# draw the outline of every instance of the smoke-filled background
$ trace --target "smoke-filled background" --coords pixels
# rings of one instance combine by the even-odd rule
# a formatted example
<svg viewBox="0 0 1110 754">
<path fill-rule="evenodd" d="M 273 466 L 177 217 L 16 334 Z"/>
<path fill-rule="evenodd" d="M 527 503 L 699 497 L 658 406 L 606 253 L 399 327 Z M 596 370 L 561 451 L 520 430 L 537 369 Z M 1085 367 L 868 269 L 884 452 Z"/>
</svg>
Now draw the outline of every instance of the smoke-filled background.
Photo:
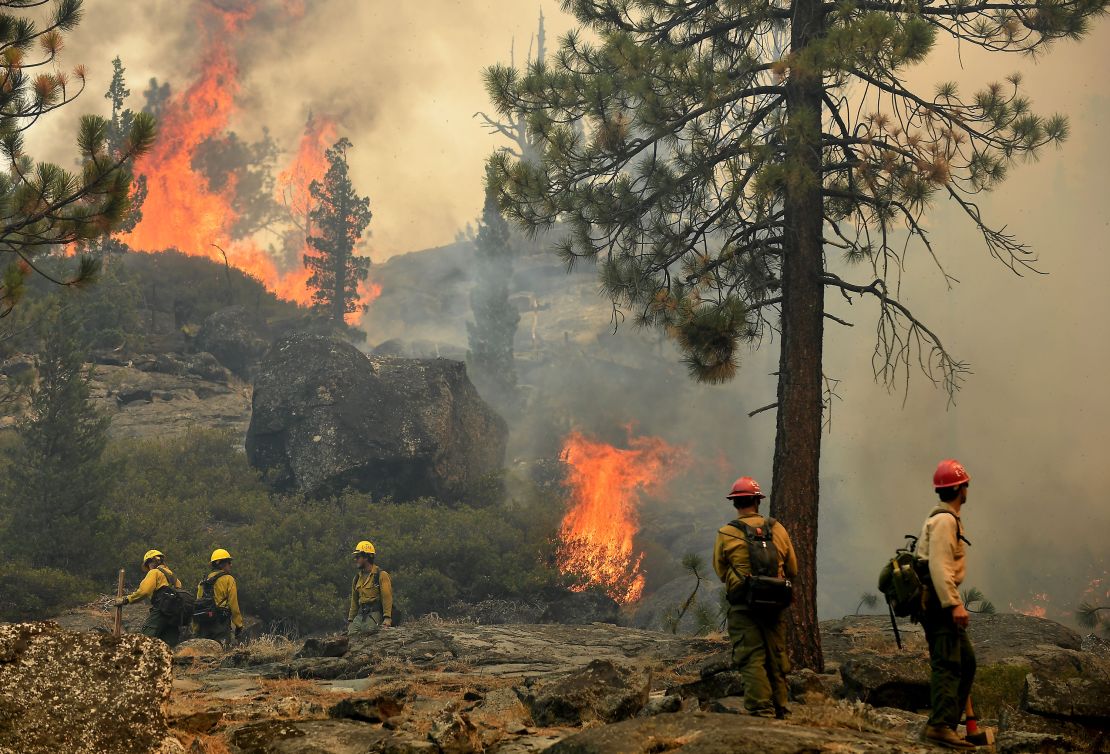
<svg viewBox="0 0 1110 754">
<path fill-rule="evenodd" d="M 1072 133 L 1062 149 L 1013 170 L 1002 188 L 981 202 L 987 222 L 1005 226 L 1039 252 L 1038 273 L 1017 277 L 992 259 L 964 215 L 940 202 L 927 220 L 941 263 L 960 282 L 951 289 L 921 248 L 908 257 L 900 298 L 973 370 L 953 404 L 918 373 L 909 373 L 909 386 L 889 391 L 874 381 L 872 357 L 875 306 L 829 294 L 830 310 L 856 327 L 827 326 L 825 374 L 838 381 L 823 456 L 818 602 L 823 618 L 851 611 L 862 591 L 873 590 L 877 567 L 905 533 L 916 532 L 933 499 L 930 476 L 937 460 L 954 455 L 965 463 L 973 478 L 965 520 L 972 543 L 969 579 L 1002 609 L 1041 610 L 1065 619 L 1094 579 L 1106 577 L 1110 478 L 1109 338 L 1110 300 L 1102 291 L 1110 279 L 1110 213 L 1104 189 L 1110 158 L 1105 132 L 1110 105 L 1101 76 L 1110 68 L 1110 25 L 1101 22 L 1081 45 L 1061 44 L 1042 61 L 962 49 L 943 38 L 928 63 L 915 71 L 911 83 L 927 94 L 938 81 L 955 80 L 967 91 L 1020 69 L 1037 111 L 1067 113 Z M 377 266 L 402 253 L 449 244 L 481 212 L 483 160 L 503 143 L 483 129 L 474 112 L 489 109 L 480 70 L 493 63 L 525 60 L 540 4 L 515 0 L 471 2 L 351 3 L 344 0 L 266 0 L 234 30 L 238 88 L 230 127 L 249 139 L 269 128 L 278 144 L 293 153 L 310 111 L 330 117 L 355 146 L 350 156 L 354 184 L 370 198 L 374 216 L 367 250 Z M 747 358 L 734 384 L 710 389 L 687 382 L 670 346 L 629 326 L 606 339 L 609 311 L 587 276 L 548 283 L 575 287 L 583 314 L 546 329 L 564 331 L 567 349 L 529 378 L 544 395 L 560 394 L 567 427 L 540 423 L 515 427 L 514 455 L 557 452 L 563 432 L 577 427 L 618 444 L 632 422 L 634 434 L 653 435 L 688 452 L 666 490 L 652 496 L 645 517 L 695 509 L 706 534 L 690 546 L 708 548 L 714 529 L 731 516 L 723 492 L 740 472 L 770 482 L 774 413 L 746 414 L 774 400 L 777 343 L 770 339 Z M 35 132 L 31 152 L 68 164 L 75 121 L 82 111 L 102 111 L 113 56 L 122 56 L 136 108 L 140 92 L 152 76 L 181 91 L 203 63 L 210 35 L 225 32 L 202 18 L 206 7 L 232 11 L 244 3 L 210 0 L 87 1 L 87 19 L 69 41 L 67 63 L 84 62 L 91 69 L 87 94 Z M 412 336 L 386 290 L 364 321 L 372 344 L 390 336 Z M 418 336 L 466 348 L 461 322 L 444 320 L 440 333 L 426 326 Z M 574 23 L 550 3 L 544 5 L 550 50 Z M 575 361 L 573 343 L 596 344 L 599 336 L 613 361 L 591 373 L 590 350 Z M 619 369 L 622 347 L 637 354 L 626 371 Z M 654 372 L 641 367 L 652 354 L 661 364 Z M 531 320 L 525 312 L 520 337 L 527 338 Z"/>
</svg>

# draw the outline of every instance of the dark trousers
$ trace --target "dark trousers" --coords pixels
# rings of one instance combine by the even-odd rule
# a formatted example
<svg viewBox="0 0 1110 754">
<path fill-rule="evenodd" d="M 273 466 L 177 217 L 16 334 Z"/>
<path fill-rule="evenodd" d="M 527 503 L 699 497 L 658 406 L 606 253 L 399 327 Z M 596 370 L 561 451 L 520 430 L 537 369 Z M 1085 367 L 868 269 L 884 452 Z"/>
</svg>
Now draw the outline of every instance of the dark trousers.
<svg viewBox="0 0 1110 754">
<path fill-rule="evenodd" d="M 757 715 L 771 716 L 788 706 L 788 687 L 785 674 L 791 670 L 785 644 L 785 627 L 780 613 L 762 614 L 752 612 L 741 606 L 733 606 L 729 609 L 727 623 L 732 649 L 733 666 L 739 671 L 743 679 L 745 709 Z"/>
<path fill-rule="evenodd" d="M 214 640 L 226 645 L 230 642 L 231 636 L 231 627 L 230 620 L 203 624 L 196 624 L 196 638 L 200 638 Z"/>
<path fill-rule="evenodd" d="M 156 608 L 151 607 L 147 617 L 139 631 L 144 635 L 162 640 L 172 648 L 178 644 L 180 639 L 180 628 L 176 620 L 166 616 Z"/>
<path fill-rule="evenodd" d="M 953 621 L 950 609 L 944 609 L 937 606 L 929 608 L 922 619 L 922 623 L 929 648 L 931 669 L 930 690 L 932 712 L 928 724 L 934 726 L 947 726 L 955 731 L 968 700 L 976 671 L 976 657 L 965 628 L 957 626 Z"/>
</svg>

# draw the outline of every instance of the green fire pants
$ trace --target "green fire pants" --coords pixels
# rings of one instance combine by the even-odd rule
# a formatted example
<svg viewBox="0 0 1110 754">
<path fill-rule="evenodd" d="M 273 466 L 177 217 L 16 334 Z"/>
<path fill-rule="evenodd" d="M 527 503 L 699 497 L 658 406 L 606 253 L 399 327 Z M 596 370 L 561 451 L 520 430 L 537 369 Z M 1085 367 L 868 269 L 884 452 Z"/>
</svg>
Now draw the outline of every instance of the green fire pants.
<svg viewBox="0 0 1110 754">
<path fill-rule="evenodd" d="M 741 606 L 733 606 L 729 609 L 727 623 L 729 637 L 732 644 L 732 663 L 742 676 L 744 687 L 744 702 L 746 710 L 753 714 L 764 716 L 774 716 L 777 710 L 786 710 L 788 703 L 788 687 L 785 676 L 790 670 L 785 641 L 785 628 L 780 614 L 767 615 L 754 613 Z"/>
<path fill-rule="evenodd" d="M 166 616 L 156 608 L 152 607 L 140 630 L 141 634 L 154 638 L 160 639 L 171 647 L 175 647 L 179 643 L 180 635 L 180 627 L 175 620 Z"/>
<path fill-rule="evenodd" d="M 376 633 L 381 627 L 383 620 L 383 612 L 379 609 L 374 610 L 360 610 L 353 620 L 348 624 L 347 631 L 347 635 L 352 636 L 362 634 Z"/>
<path fill-rule="evenodd" d="M 968 700 L 976 671 L 976 658 L 966 630 L 953 622 L 951 610 L 942 608 L 938 605 L 927 610 L 921 621 L 929 648 L 931 669 L 930 692 L 932 712 L 927 724 L 935 726 L 947 726 L 955 731 Z"/>
</svg>

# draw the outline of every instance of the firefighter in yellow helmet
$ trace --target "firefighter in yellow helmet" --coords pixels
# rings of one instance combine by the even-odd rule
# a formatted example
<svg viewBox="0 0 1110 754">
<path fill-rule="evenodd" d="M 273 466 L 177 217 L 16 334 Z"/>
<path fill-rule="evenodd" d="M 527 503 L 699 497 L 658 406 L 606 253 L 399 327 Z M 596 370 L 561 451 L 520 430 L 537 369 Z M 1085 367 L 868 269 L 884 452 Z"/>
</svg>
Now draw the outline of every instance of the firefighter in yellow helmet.
<svg viewBox="0 0 1110 754">
<path fill-rule="evenodd" d="M 392 626 L 393 593 L 390 575 L 374 564 L 376 552 L 372 543 L 368 541 L 361 541 L 356 545 L 352 555 L 358 571 L 352 581 L 350 603 L 347 620 L 347 633 L 352 636 L 358 634 L 375 632 L 381 628 Z"/>
<path fill-rule="evenodd" d="M 172 587 L 182 588 L 181 582 L 165 564 L 165 557 L 160 551 L 152 549 L 143 554 L 142 565 L 145 575 L 136 591 L 129 595 L 117 599 L 113 604 L 120 606 L 147 599 L 151 599 L 151 608 L 140 630 L 142 634 L 162 640 L 172 648 L 180 641 L 180 617 L 168 615 L 158 607 L 163 594 Z"/>
<path fill-rule="evenodd" d="M 210 558 L 211 571 L 197 586 L 197 601 L 193 619 L 194 635 L 198 638 L 204 638 L 218 641 L 225 645 L 230 643 L 233 628 L 236 642 L 240 639 L 243 628 L 243 620 L 238 601 L 236 579 L 231 575 L 232 557 L 227 550 L 220 548 L 213 551 Z"/>
</svg>

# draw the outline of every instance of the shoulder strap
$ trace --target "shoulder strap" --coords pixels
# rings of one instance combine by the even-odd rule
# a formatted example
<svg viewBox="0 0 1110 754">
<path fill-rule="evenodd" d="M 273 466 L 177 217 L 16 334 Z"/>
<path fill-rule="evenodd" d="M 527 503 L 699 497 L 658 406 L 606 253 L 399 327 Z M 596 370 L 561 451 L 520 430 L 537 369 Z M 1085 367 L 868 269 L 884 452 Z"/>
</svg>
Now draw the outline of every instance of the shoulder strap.
<svg viewBox="0 0 1110 754">
<path fill-rule="evenodd" d="M 963 536 L 961 520 L 954 512 L 945 508 L 936 507 L 929 516 L 930 519 L 938 515 L 945 514 L 951 515 L 955 519 L 957 528 L 957 540 L 962 541 L 970 547 L 971 543 L 967 538 Z"/>
<path fill-rule="evenodd" d="M 226 576 L 230 576 L 231 574 L 224 572 L 220 572 L 212 576 L 207 577 L 199 584 L 206 589 L 211 589 L 214 591 L 215 584 L 222 578 Z"/>
<path fill-rule="evenodd" d="M 168 587 L 175 588 L 175 583 L 176 578 L 172 572 L 167 567 L 160 565 L 155 567 L 166 579 Z"/>
</svg>

